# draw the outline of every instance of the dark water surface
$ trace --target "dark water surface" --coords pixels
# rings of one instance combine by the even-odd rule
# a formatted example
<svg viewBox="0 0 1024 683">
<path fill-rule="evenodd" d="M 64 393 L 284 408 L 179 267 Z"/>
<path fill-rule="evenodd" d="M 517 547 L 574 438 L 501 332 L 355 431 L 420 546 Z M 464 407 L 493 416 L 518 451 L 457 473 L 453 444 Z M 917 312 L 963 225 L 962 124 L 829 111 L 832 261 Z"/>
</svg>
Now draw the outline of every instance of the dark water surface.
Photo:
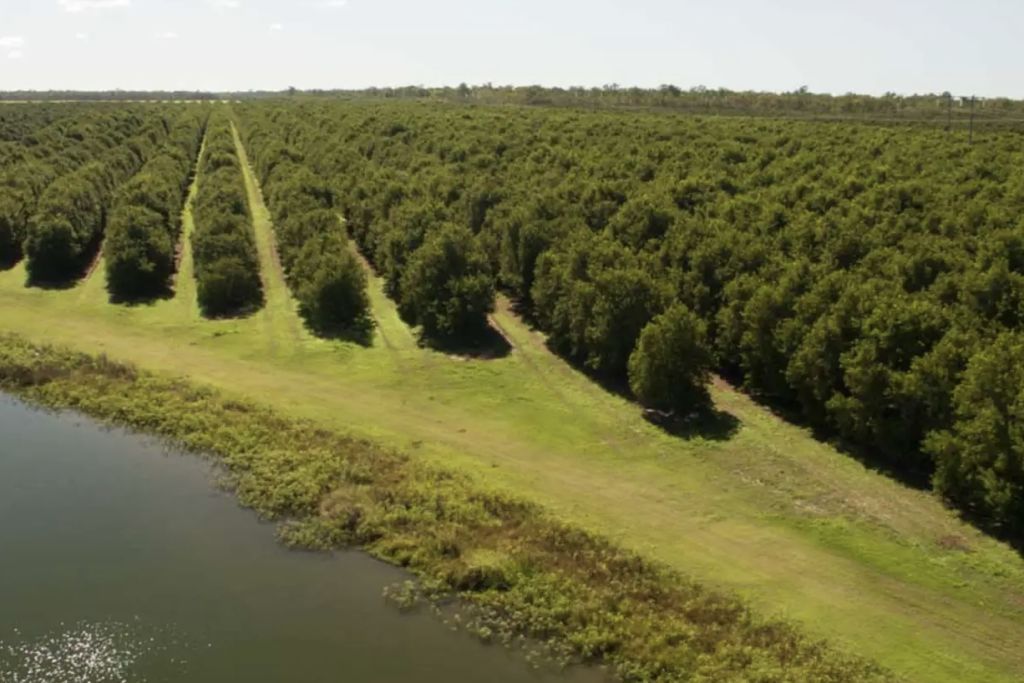
<svg viewBox="0 0 1024 683">
<path fill-rule="evenodd" d="M 489 683 L 555 681 L 594 682 L 604 679 L 597 672 L 577 670 L 562 674 L 533 672 L 522 655 L 483 645 L 426 614 L 404 615 L 383 600 L 381 589 L 408 576 L 357 552 L 325 555 L 287 551 L 276 543 L 272 529 L 212 485 L 212 467 L 200 458 L 171 453 L 151 439 L 99 427 L 78 416 L 45 414 L 0 394 L 0 680 L 4 683 L 211 682 L 333 682 L 360 683 L 485 681 Z"/>
</svg>

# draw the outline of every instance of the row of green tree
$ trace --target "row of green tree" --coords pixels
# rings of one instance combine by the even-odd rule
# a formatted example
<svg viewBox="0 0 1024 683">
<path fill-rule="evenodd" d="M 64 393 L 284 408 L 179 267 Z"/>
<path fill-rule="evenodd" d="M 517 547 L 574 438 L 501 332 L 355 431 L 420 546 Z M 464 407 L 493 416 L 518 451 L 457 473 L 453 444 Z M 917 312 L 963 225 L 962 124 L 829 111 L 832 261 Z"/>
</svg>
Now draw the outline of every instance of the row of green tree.
<svg viewBox="0 0 1024 683">
<path fill-rule="evenodd" d="M 35 214 L 44 191 L 57 180 L 69 175 L 123 145 L 141 130 L 151 114 L 138 107 L 115 108 L 103 105 L 48 105 L 25 110 L 25 120 L 19 127 L 25 128 L 17 141 L 8 142 L 0 151 L 4 155 L 0 162 L 0 268 L 9 267 L 21 260 L 30 218 Z"/>
<path fill-rule="evenodd" d="M 410 206 L 410 214 L 402 229 L 391 230 L 384 239 L 377 233 L 364 230 L 358 221 L 349 221 L 354 236 L 363 252 L 385 279 L 387 293 L 398 302 L 400 313 L 410 324 L 420 326 L 426 342 L 444 344 L 474 342 L 487 330 L 487 315 L 493 310 L 495 284 L 490 262 L 473 232 L 454 221 L 446 221 L 441 211 L 432 213 L 430 205 Z M 314 196 L 330 197 L 333 204 L 335 178 L 311 171 L 321 171 L 323 151 L 337 147 L 338 140 L 311 125 L 302 110 L 277 110 L 270 114 L 263 104 L 241 108 L 243 120 L 264 120 L 262 135 L 269 143 L 281 148 L 274 153 L 282 162 L 280 168 L 268 168 L 264 173 L 271 183 L 276 175 L 280 191 L 271 193 L 271 205 L 276 204 L 275 194 L 281 197 L 305 197 L 304 206 L 315 208 Z M 302 249 L 313 234 L 324 235 L 321 228 L 312 223 L 306 231 L 288 229 L 289 216 L 282 214 L 277 217 L 278 229 L 287 233 L 281 246 L 282 254 Z M 296 167 L 293 161 L 308 156 L 317 161 L 315 166 Z"/>
<path fill-rule="evenodd" d="M 195 227 L 191 240 L 199 306 L 207 317 L 222 317 L 245 314 L 259 308 L 263 302 L 263 291 L 258 258 L 247 195 L 231 122 L 226 111 L 219 110 L 211 115 L 207 131 L 206 144 L 200 164 L 197 191 L 193 209 Z"/>
<path fill-rule="evenodd" d="M 318 334 L 325 335 L 352 333 L 363 336 L 371 327 L 366 273 L 351 248 L 330 184 L 319 178 L 304 164 L 302 153 L 287 143 L 291 129 L 300 123 L 294 118 L 272 121 L 262 115 L 271 111 L 259 110 L 244 120 L 243 135 L 273 218 L 279 257 L 291 290 L 309 327 Z"/>
<path fill-rule="evenodd" d="M 170 279 L 176 269 L 177 251 L 180 238 L 182 209 L 205 131 L 208 115 L 203 109 L 187 108 L 170 122 L 167 139 L 162 149 L 145 164 L 141 171 L 119 189 L 107 223 L 104 250 L 108 289 L 113 300 L 124 301 L 153 298 L 167 291 Z"/>
<path fill-rule="evenodd" d="M 629 379 L 639 397 L 652 406 L 689 410 L 707 400 L 700 386 L 710 366 L 740 381 L 753 393 L 794 412 L 895 470 L 929 472 L 940 495 L 1012 535 L 1024 532 L 1024 396 L 1013 382 L 1024 367 L 1020 354 L 1024 307 L 1024 136 L 1009 129 L 969 145 L 936 127 L 747 119 L 715 119 L 649 114 L 437 105 L 300 102 L 263 116 L 286 124 L 279 133 L 317 178 L 328 179 L 353 235 L 378 268 L 405 313 L 432 333 L 463 335 L 484 324 L 494 286 L 504 287 L 549 333 L 553 347 L 597 374 L 616 381 Z M 985 388 L 998 376 L 1005 390 Z"/>
<path fill-rule="evenodd" d="M 134 175 L 144 163 L 162 147 L 167 136 L 166 121 L 160 113 L 146 118 L 141 130 L 118 146 L 109 150 L 70 174 L 60 177 L 48 186 L 41 195 L 35 212 L 28 221 L 24 245 L 27 271 L 31 282 L 44 283 L 68 282 L 80 276 L 95 254 L 103 238 L 108 211 L 117 188 Z"/>
</svg>

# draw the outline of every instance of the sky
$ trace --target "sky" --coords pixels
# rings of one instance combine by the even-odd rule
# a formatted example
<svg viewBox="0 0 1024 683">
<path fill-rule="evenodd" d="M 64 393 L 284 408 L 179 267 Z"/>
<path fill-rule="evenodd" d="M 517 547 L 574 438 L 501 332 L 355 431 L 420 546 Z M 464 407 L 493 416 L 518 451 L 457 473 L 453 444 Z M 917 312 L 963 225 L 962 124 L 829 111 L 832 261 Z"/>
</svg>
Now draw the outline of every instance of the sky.
<svg viewBox="0 0 1024 683">
<path fill-rule="evenodd" d="M 790 91 L 805 86 L 815 92 L 878 94 L 948 92 L 958 95 L 1024 97 L 1024 0 L 363 0 L 0 0 L 0 90 L 36 89 L 110 90 L 233 90 L 471 84 L 570 86 L 701 86 L 739 90 Z"/>
</svg>

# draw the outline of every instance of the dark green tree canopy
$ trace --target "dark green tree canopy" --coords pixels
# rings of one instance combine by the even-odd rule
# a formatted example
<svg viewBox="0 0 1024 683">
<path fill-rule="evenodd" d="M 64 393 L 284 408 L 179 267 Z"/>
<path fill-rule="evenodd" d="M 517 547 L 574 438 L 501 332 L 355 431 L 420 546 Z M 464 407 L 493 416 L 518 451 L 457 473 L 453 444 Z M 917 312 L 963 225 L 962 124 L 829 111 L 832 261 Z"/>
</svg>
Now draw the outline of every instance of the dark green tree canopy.
<svg viewBox="0 0 1024 683">
<path fill-rule="evenodd" d="M 447 224 L 433 232 L 422 246 L 413 253 L 402 277 L 401 311 L 408 319 L 422 326 L 425 337 L 446 340 L 467 340 L 482 333 L 487 325 L 487 316 L 493 311 L 495 290 L 488 260 L 469 229 Z"/>
<path fill-rule="evenodd" d="M 217 112 L 211 118 L 207 135 L 207 149 L 201 162 L 194 210 L 195 230 L 192 237 L 199 305 L 207 317 L 220 317 L 244 314 L 262 305 L 263 295 L 258 256 L 241 166 L 238 162 L 231 124 L 224 112 Z"/>
<path fill-rule="evenodd" d="M 643 329 L 635 349 L 629 359 L 628 370 L 630 388 L 643 405 L 655 409 L 685 413 L 703 410 L 711 404 L 707 388 L 713 359 L 707 341 L 706 324 L 682 304 L 675 304 L 663 313 L 655 317 Z"/>
<path fill-rule="evenodd" d="M 980 350 L 971 358 L 961 383 L 953 393 L 957 421 L 953 430 L 933 433 L 925 445 L 938 461 L 933 481 L 938 491 L 948 499 L 975 512 L 993 516 L 1004 529 L 1014 535 L 1024 532 L 1024 337 L 1015 333 L 1003 333 L 990 345 Z"/>
<path fill-rule="evenodd" d="M 127 205 L 119 210 L 112 216 L 107 228 L 107 239 L 105 246 L 108 287 L 117 299 L 129 300 L 154 296 L 162 291 L 174 266 L 174 245 L 166 229 L 166 219 L 160 214 L 143 206 Z"/>
<path fill-rule="evenodd" d="M 328 334 L 354 330 L 367 329 L 371 323 L 369 315 L 369 300 L 366 292 L 367 278 L 362 266 L 349 248 L 344 234 L 336 230 L 332 232 L 323 232 L 310 238 L 297 256 L 291 275 L 296 285 L 292 288 L 304 314 L 313 330 Z"/>
</svg>

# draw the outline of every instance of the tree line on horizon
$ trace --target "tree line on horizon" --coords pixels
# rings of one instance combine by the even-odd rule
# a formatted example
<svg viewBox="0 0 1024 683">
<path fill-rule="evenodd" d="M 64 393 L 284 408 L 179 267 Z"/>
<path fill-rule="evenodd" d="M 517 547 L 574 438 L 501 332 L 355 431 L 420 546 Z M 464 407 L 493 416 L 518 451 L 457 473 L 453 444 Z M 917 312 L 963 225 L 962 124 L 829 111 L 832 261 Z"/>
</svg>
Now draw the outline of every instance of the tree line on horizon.
<svg viewBox="0 0 1024 683">
<path fill-rule="evenodd" d="M 468 84 L 462 83 L 457 86 L 427 86 L 371 87 L 360 89 L 298 89 L 209 92 L 195 91 L 22 91 L 0 92 L 0 102 L 66 102 L 265 100 L 287 98 L 341 99 L 350 100 L 409 99 L 481 105 L 545 106 L 590 109 L 634 108 L 693 114 L 726 115 L 762 115 L 788 117 L 884 120 L 939 123 L 960 131 L 973 125 L 988 126 L 1012 123 L 1024 116 L 1024 100 L 1008 97 L 979 97 L 969 93 L 929 93 L 903 94 L 892 92 L 876 95 L 849 92 L 841 94 L 815 92 L 803 86 L 787 92 L 730 89 L 721 87 L 662 85 L 655 88 L 609 84 L 597 87 L 571 86 Z M 6 112 L 0 111 L 0 127 Z"/>
<path fill-rule="evenodd" d="M 920 121 L 932 121 L 962 126 L 972 119 L 979 124 L 1018 120 L 1024 113 L 1024 100 L 1005 97 L 979 97 L 967 93 L 955 94 L 950 92 L 914 94 L 887 93 L 881 96 L 853 93 L 835 94 L 811 92 L 805 85 L 790 92 L 738 90 L 700 86 L 684 88 L 669 84 L 648 88 L 610 84 L 599 87 L 547 87 L 539 85 L 468 85 L 464 83 L 454 87 L 432 87 L 416 86 L 337 90 L 289 91 L 282 93 L 264 93 L 263 96 L 304 95 L 326 98 L 342 96 L 353 98 L 442 100 L 456 103 L 491 105 L 559 106 L 587 109 L 598 108 L 629 108 L 659 110 L 696 114 L 752 114 L 756 115 Z"/>
</svg>

